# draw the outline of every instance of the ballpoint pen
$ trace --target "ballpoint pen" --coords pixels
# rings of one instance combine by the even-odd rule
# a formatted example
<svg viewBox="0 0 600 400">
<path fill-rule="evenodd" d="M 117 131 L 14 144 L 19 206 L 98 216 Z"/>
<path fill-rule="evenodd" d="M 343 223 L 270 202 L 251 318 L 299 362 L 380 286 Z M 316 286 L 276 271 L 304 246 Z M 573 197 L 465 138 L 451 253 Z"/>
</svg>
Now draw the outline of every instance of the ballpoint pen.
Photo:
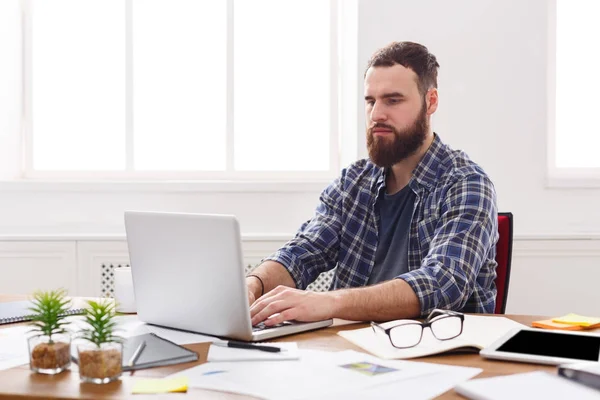
<svg viewBox="0 0 600 400">
<path fill-rule="evenodd" d="M 235 341 L 216 341 L 211 344 L 222 347 L 228 347 L 235 348 L 252 350 L 256 350 L 275 353 L 278 352 L 282 352 L 282 349 L 280 347 L 272 346 L 261 345 L 248 343 Z"/>
<path fill-rule="evenodd" d="M 129 361 L 127 365 L 129 367 L 133 367 L 137 361 L 142 352 L 145 347 L 146 343 L 145 341 L 142 341 L 138 346 Z"/>
</svg>

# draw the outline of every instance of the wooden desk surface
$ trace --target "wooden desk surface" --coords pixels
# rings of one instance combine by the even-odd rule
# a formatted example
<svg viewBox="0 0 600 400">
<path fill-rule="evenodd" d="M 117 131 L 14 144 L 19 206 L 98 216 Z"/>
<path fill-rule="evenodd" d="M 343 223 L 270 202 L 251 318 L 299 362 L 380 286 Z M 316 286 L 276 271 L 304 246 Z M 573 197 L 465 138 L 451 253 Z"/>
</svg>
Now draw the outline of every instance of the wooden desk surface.
<svg viewBox="0 0 600 400">
<path fill-rule="evenodd" d="M 124 373 L 119 381 L 103 385 L 85 384 L 80 382 L 76 364 L 72 366 L 72 371 L 66 372 L 53 376 L 31 373 L 28 364 L 0 372 L 0 399 L 24 398 L 29 399 L 102 399 L 135 398 L 135 400 L 172 398 L 181 400 L 184 395 L 178 393 L 159 395 L 131 395 L 134 377 L 162 377 L 206 362 L 209 343 L 200 343 L 184 346 L 199 353 L 199 361 L 176 365 L 142 370 L 132 373 Z M 475 354 L 452 354 L 420 358 L 415 360 L 427 362 L 480 368 L 484 371 L 476 377 L 487 377 L 540 370 L 554 372 L 557 367 L 529 364 L 486 360 Z M 340 330 L 355 329 L 366 326 L 366 323 L 350 324 L 337 320 L 333 327 L 316 331 L 285 337 L 278 341 L 297 341 L 300 348 L 324 350 L 329 351 L 350 349 L 362 352 L 365 351 L 335 334 Z M 194 398 L 213 399 L 250 399 L 250 397 L 190 388 L 187 390 Z M 535 320 L 545 319 L 539 316 L 504 315 L 507 317 L 528 326 Z M 448 391 L 439 399 L 458 399 L 463 398 L 453 391 Z M 0 302 L 23 299 L 23 296 L 12 296 L 0 295 Z M 0 329 L 16 325 L 1 325 Z"/>
</svg>

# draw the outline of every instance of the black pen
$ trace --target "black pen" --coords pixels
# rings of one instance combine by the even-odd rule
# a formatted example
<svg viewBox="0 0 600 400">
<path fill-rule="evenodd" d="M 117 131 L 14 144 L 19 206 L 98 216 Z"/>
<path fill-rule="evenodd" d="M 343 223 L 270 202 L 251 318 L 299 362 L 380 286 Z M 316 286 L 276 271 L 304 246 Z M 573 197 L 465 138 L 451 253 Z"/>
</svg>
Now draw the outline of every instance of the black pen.
<svg viewBox="0 0 600 400">
<path fill-rule="evenodd" d="M 279 347 L 274 346 L 258 345 L 249 343 L 234 341 L 216 341 L 211 344 L 222 347 L 227 347 L 243 349 L 256 350 L 275 353 L 280 352 L 283 350 Z"/>
</svg>

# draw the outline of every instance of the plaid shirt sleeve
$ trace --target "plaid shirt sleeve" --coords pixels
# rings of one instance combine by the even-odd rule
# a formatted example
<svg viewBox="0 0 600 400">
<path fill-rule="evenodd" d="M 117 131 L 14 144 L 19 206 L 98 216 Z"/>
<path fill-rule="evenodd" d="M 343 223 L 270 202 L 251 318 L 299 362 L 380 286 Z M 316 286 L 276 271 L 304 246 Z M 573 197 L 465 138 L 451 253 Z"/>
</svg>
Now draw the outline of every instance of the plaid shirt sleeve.
<svg viewBox="0 0 600 400">
<path fill-rule="evenodd" d="M 486 176 L 472 174 L 455 183 L 448 191 L 440 212 L 440 218 L 437 222 L 428 254 L 422 261 L 420 268 L 401 275 L 397 278 L 405 280 L 415 292 L 420 302 L 422 315 L 427 315 L 435 308 L 461 310 L 473 293 L 476 281 L 491 246 L 496 239 L 497 220 L 496 196 L 492 183 Z"/>
<path fill-rule="evenodd" d="M 342 177 L 337 179 L 332 183 L 321 193 L 320 202 L 316 209 L 314 217 L 302 225 L 294 238 L 273 254 L 262 260 L 271 260 L 279 262 L 287 269 L 295 283 L 297 288 L 304 289 L 317 278 L 319 274 L 335 267 L 338 258 L 340 235 L 342 224 L 342 192 L 341 183 L 344 175 L 343 171 Z"/>
</svg>

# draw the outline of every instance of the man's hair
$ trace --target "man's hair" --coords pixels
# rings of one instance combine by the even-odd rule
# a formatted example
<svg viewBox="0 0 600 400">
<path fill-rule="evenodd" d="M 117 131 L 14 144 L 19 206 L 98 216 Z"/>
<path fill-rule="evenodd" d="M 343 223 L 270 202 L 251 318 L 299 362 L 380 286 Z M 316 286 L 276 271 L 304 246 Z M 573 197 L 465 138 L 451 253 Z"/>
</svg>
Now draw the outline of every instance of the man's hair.
<svg viewBox="0 0 600 400">
<path fill-rule="evenodd" d="M 439 65 L 435 56 L 428 51 L 427 47 L 417 43 L 411 42 L 393 42 L 375 53 L 369 61 L 365 73 L 371 67 L 390 67 L 399 64 L 414 71 L 418 78 L 417 82 L 419 91 L 423 96 L 430 88 L 437 88 L 437 77 Z"/>
</svg>

